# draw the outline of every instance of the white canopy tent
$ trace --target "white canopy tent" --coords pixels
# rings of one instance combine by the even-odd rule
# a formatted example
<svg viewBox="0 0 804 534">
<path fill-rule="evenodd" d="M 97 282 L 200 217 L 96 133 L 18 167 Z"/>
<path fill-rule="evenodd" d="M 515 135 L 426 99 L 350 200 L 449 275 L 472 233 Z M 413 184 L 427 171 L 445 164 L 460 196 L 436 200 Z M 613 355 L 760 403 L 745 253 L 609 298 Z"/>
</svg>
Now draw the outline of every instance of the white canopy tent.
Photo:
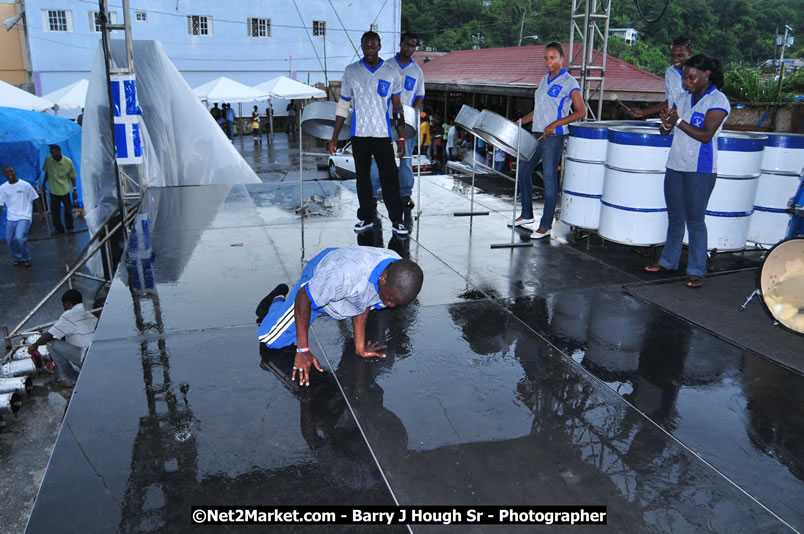
<svg viewBox="0 0 804 534">
<path fill-rule="evenodd" d="M 241 103 L 268 99 L 270 95 L 266 92 L 255 89 L 225 77 L 220 77 L 193 89 L 193 92 L 197 97 L 210 103 L 233 102 Z"/>
<path fill-rule="evenodd" d="M 58 110 L 77 109 L 84 108 L 89 82 L 85 78 L 81 80 L 45 95 L 44 98 L 51 101 L 56 105 Z"/>
<path fill-rule="evenodd" d="M 53 107 L 54 103 L 47 99 L 36 96 L 0 80 L 0 102 L 4 107 L 8 107 L 27 110 L 40 111 L 46 110 Z"/>
<path fill-rule="evenodd" d="M 311 86 L 302 83 L 284 76 L 280 76 L 265 82 L 254 87 L 254 89 L 267 93 L 269 96 L 278 98 L 289 99 L 324 98 L 327 96 L 326 92 Z"/>
<path fill-rule="evenodd" d="M 326 92 L 284 76 L 279 76 L 268 81 L 262 83 L 254 87 L 254 89 L 262 91 L 268 94 L 272 99 L 276 98 L 289 100 L 296 99 L 319 98 L 327 98 Z M 273 112 L 269 119 L 271 135 L 273 133 Z M 270 103 L 272 110 L 273 108 L 273 102 Z"/>
</svg>

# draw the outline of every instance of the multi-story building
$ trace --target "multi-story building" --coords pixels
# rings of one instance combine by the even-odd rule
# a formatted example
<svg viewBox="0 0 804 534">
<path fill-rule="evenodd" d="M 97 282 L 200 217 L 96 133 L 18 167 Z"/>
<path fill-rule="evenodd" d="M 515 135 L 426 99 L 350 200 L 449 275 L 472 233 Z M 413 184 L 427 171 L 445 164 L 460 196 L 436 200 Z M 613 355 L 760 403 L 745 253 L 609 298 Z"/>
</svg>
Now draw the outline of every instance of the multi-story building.
<svg viewBox="0 0 804 534">
<path fill-rule="evenodd" d="M 21 16 L 21 8 L 19 4 L 0 2 L 0 22 L 4 22 L 0 29 L 0 64 L 0 80 L 12 85 L 21 86 L 28 82 L 27 53 L 25 36 Z"/>
<path fill-rule="evenodd" d="M 371 28 L 380 34 L 385 48 L 383 56 L 398 47 L 401 19 L 401 0 L 378 2 L 371 0 L 236 0 L 225 2 L 214 0 L 130 0 L 133 39 L 161 41 L 168 55 L 192 88 L 220 76 L 226 76 L 248 85 L 255 85 L 280 75 L 290 76 L 305 83 L 324 82 L 328 79 L 340 79 L 344 68 L 359 57 L 360 36 Z M 95 0 L 19 0 L 25 9 L 25 29 L 30 55 L 30 75 L 39 96 L 89 76 L 100 40 L 99 7 Z M 123 17 L 121 0 L 110 0 L 110 21 L 122 23 Z"/>
</svg>

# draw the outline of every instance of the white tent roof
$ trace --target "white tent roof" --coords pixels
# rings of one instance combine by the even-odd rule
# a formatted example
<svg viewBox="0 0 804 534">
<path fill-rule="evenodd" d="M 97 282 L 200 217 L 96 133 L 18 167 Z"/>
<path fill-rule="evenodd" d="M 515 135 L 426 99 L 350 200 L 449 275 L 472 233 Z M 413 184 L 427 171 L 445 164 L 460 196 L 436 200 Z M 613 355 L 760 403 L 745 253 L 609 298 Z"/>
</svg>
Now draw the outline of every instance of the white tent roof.
<svg viewBox="0 0 804 534">
<path fill-rule="evenodd" d="M 255 86 L 254 88 L 268 94 L 272 97 L 287 99 L 324 98 L 328 95 L 324 91 L 283 76 L 281 76 Z"/>
<path fill-rule="evenodd" d="M 38 97 L 14 86 L 0 80 L 0 100 L 3 106 L 13 108 L 37 111 L 45 110 L 54 106 L 53 102 L 44 98 Z"/>
<path fill-rule="evenodd" d="M 270 96 L 264 91 L 257 90 L 225 77 L 221 77 L 193 89 L 193 93 L 198 97 L 209 102 L 248 102 L 267 99 Z"/>
<path fill-rule="evenodd" d="M 69 109 L 75 109 L 85 107 L 86 96 L 89 83 L 87 79 L 82 79 L 74 83 L 50 93 L 44 96 L 44 98 L 53 102 L 62 110 Z"/>
</svg>

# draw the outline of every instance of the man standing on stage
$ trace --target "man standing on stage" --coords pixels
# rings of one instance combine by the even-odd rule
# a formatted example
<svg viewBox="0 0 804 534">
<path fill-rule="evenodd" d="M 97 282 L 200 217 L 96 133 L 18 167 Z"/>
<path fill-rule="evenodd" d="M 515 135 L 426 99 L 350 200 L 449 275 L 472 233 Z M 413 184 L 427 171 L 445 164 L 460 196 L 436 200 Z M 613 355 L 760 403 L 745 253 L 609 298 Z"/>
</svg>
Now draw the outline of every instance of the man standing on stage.
<svg viewBox="0 0 804 534">
<path fill-rule="evenodd" d="M 404 150 L 404 115 L 400 98 L 402 83 L 396 69 L 379 58 L 381 43 L 378 33 L 369 31 L 362 35 L 361 46 L 364 56 L 361 60 L 347 66 L 344 72 L 340 100 L 337 107 L 335 127 L 329 148 L 331 154 L 335 154 L 339 135 L 351 104 L 354 109 L 351 127 L 351 140 L 357 178 L 357 190 L 359 203 L 358 222 L 355 226 L 355 232 L 362 232 L 371 228 L 376 217 L 376 206 L 373 201 L 373 193 L 370 177 L 371 157 L 375 159 L 379 169 L 384 201 L 392 224 L 392 232 L 399 237 L 410 234 L 403 222 L 402 204 L 400 196 L 399 176 L 395 161 L 391 136 L 391 124 L 397 127 L 400 141 L 397 150 L 397 157 L 402 157 Z M 389 100 L 393 110 L 391 119 L 388 115 Z"/>
<path fill-rule="evenodd" d="M 422 109 L 425 92 L 424 78 L 422 70 L 413 60 L 412 56 L 418 45 L 418 36 L 412 32 L 406 32 L 401 35 L 400 50 L 388 63 L 398 71 L 402 85 L 402 91 L 400 98 L 402 104 L 414 107 L 419 113 Z M 411 209 L 415 206 L 411 199 L 414 182 L 411 156 L 417 141 L 415 137 L 404 141 L 404 155 L 408 159 L 401 159 L 399 169 L 400 195 L 402 199 L 403 209 Z M 377 177 L 372 175 L 375 191 L 378 187 Z"/>
</svg>

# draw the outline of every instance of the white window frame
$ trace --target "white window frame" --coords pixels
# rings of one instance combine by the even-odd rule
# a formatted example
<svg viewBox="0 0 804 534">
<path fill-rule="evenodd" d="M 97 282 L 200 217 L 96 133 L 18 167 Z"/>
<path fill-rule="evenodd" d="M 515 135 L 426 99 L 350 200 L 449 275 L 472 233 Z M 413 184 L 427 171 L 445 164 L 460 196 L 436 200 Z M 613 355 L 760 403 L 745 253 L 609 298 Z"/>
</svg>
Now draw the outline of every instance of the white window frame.
<svg viewBox="0 0 804 534">
<path fill-rule="evenodd" d="M 138 22 L 147 22 L 147 12 L 145 11 L 135 11 L 135 21 Z"/>
<path fill-rule="evenodd" d="M 209 37 L 213 35 L 213 17 L 205 15 L 187 15 L 187 25 L 188 34 L 192 36 L 205 37 Z M 194 23 L 197 23 L 198 27 L 198 32 L 194 33 Z M 205 32 L 201 31 L 205 29 Z"/>
<path fill-rule="evenodd" d="M 267 38 L 271 37 L 271 18 L 256 18 L 247 18 L 247 31 L 249 37 L 260 38 Z M 255 35 L 255 23 L 257 27 L 257 31 Z"/>
<path fill-rule="evenodd" d="M 42 9 L 41 14 L 42 28 L 44 32 L 56 32 L 60 33 L 69 32 L 73 32 L 73 25 L 72 10 L 67 10 Z M 58 26 L 54 29 L 51 25 L 51 20 L 54 20 L 57 26 L 61 21 L 56 20 L 61 12 L 64 18 L 64 29 L 60 29 Z M 51 19 L 51 14 L 53 14 L 53 19 Z"/>
<path fill-rule="evenodd" d="M 313 29 L 312 36 L 326 36 L 326 20 L 313 20 Z"/>
<path fill-rule="evenodd" d="M 101 33 L 101 26 L 97 18 L 100 12 L 96 11 L 88 11 L 89 33 Z M 109 12 L 109 24 L 117 24 L 118 17 L 116 12 Z"/>
</svg>

